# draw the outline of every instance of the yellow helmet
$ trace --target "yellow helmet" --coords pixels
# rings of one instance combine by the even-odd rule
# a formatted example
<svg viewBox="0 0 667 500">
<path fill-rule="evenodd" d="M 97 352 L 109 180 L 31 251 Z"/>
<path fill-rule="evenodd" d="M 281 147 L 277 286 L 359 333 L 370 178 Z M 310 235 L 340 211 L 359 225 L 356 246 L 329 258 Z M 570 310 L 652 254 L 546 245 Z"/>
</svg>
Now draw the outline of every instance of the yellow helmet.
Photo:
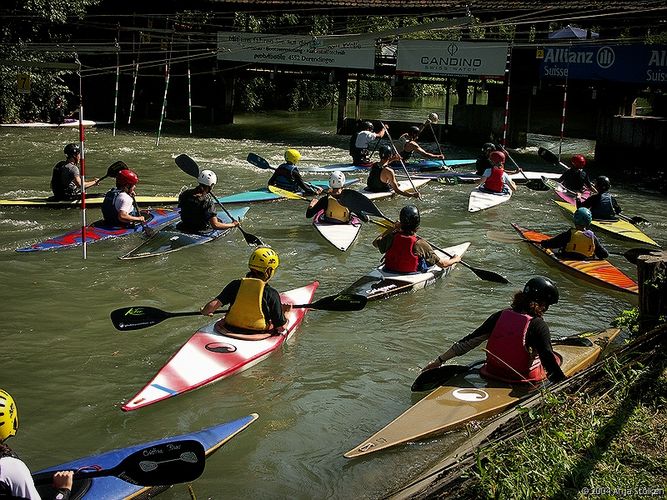
<svg viewBox="0 0 667 500">
<path fill-rule="evenodd" d="M 285 161 L 289 162 L 290 163 L 295 164 L 299 162 L 301 158 L 301 154 L 295 149 L 287 149 L 284 155 Z"/>
<path fill-rule="evenodd" d="M 5 441 L 8 438 L 15 435 L 19 425 L 18 414 L 16 405 L 13 399 L 8 393 L 1 389 L 0 390 L 0 443 Z"/>
<path fill-rule="evenodd" d="M 249 269 L 265 273 L 270 269 L 274 271 L 279 267 L 279 258 L 277 253 L 272 249 L 268 247 L 258 247 L 251 255 L 248 263 Z"/>
</svg>

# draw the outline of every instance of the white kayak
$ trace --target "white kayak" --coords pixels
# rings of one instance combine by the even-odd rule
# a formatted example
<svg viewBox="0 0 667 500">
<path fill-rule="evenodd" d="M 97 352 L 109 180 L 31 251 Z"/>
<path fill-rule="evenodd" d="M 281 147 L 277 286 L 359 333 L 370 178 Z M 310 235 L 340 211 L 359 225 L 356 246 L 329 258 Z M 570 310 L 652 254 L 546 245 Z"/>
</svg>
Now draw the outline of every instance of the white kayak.
<svg viewBox="0 0 667 500">
<path fill-rule="evenodd" d="M 469 199 L 468 208 L 468 212 L 477 212 L 500 204 L 506 202 L 511 198 L 512 192 L 510 191 L 506 193 L 495 193 L 482 190 L 478 187 L 471 192 Z"/>
<path fill-rule="evenodd" d="M 428 183 L 431 179 L 429 178 L 424 179 L 422 178 L 413 178 L 412 182 L 407 179 L 398 181 L 399 188 L 403 191 L 410 192 L 414 192 L 413 185 L 418 189 L 422 186 Z M 368 191 L 365 186 L 364 188 L 357 189 L 368 198 L 372 200 L 380 199 L 394 196 L 396 194 L 393 190 L 389 191 L 377 192 Z"/>
<path fill-rule="evenodd" d="M 62 123 L 34 122 L 10 123 L 6 123 L 0 124 L 0 127 L 25 128 L 74 128 L 79 126 L 79 121 L 68 119 Z M 113 121 L 99 121 L 87 120 L 84 119 L 81 124 L 85 127 L 92 127 L 97 126 L 112 125 Z"/>
<path fill-rule="evenodd" d="M 362 222 L 357 216 L 353 215 L 348 223 L 336 222 L 331 222 L 327 221 L 322 210 L 317 213 L 313 218 L 313 225 L 320 235 L 332 245 L 339 250 L 344 252 L 349 248 L 356 239 L 361 228 Z"/>
</svg>

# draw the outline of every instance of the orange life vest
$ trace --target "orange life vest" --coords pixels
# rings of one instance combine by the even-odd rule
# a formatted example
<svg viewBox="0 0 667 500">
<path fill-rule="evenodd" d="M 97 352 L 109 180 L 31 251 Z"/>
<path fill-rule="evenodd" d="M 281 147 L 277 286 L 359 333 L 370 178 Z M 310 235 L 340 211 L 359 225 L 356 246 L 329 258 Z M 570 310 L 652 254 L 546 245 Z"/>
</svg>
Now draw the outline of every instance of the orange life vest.
<svg viewBox="0 0 667 500">
<path fill-rule="evenodd" d="M 503 191 L 504 187 L 503 177 L 504 171 L 504 167 L 492 167 L 490 177 L 485 180 L 484 186 L 487 190 L 499 193 Z"/>
</svg>

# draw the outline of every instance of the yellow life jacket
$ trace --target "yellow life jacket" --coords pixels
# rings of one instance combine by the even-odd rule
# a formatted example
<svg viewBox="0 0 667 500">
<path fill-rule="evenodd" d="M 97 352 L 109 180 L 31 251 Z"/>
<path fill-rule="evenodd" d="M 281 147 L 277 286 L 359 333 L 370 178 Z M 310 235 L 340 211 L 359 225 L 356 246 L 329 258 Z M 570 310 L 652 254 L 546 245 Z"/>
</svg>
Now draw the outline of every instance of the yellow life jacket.
<svg viewBox="0 0 667 500">
<path fill-rule="evenodd" d="M 570 232 L 570 240 L 563 250 L 567 253 L 576 253 L 582 255 L 587 258 L 593 257 L 595 254 L 595 245 L 594 238 L 591 233 L 587 234 L 580 230 L 572 229 Z"/>
<path fill-rule="evenodd" d="M 230 308 L 225 318 L 225 325 L 230 327 L 244 330 L 261 331 L 266 331 L 268 325 L 262 310 L 262 300 L 264 289 L 266 283 L 262 280 L 254 278 L 242 278 L 240 286 L 236 298 Z"/>
<path fill-rule="evenodd" d="M 325 212 L 325 216 L 329 219 L 338 221 L 346 223 L 350 220 L 350 213 L 348 209 L 339 203 L 337 199 L 331 196 L 328 196 L 328 201 L 327 208 Z"/>
</svg>

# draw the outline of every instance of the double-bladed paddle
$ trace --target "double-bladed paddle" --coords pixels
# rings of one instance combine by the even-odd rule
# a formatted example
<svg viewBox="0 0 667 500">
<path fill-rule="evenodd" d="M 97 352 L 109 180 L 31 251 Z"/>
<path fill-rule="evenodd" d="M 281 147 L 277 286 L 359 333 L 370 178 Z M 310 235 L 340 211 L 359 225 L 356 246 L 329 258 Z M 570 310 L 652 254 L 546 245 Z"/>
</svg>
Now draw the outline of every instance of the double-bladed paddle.
<svg viewBox="0 0 667 500">
<path fill-rule="evenodd" d="M 117 161 L 108 167 L 107 172 L 103 177 L 98 180 L 98 183 L 107 178 L 111 177 L 115 178 L 120 171 L 125 170 L 129 170 L 129 167 L 122 161 Z"/>
<path fill-rule="evenodd" d="M 107 469 L 99 469 L 93 464 L 89 467 L 83 468 L 74 472 L 74 479 L 83 479 L 107 476 L 114 476 L 134 485 L 147 486 L 160 486 L 192 481 L 201 475 L 205 467 L 205 447 L 197 440 L 177 440 L 168 442 L 152 445 L 142 448 L 127 456 L 114 467 Z M 36 485 L 45 485 L 51 483 L 55 471 L 38 473 L 32 477 Z"/>
<path fill-rule="evenodd" d="M 175 162 L 179 168 L 187 174 L 198 179 L 200 170 L 196 162 L 186 154 L 181 154 L 175 158 Z M 263 242 L 256 236 L 245 231 L 239 223 L 238 228 L 241 232 L 245 240 L 248 245 L 263 245 Z M 237 222 L 214 194 L 211 189 L 210 194 L 227 215 L 232 222 Z"/>
<path fill-rule="evenodd" d="M 508 157 L 513 164 L 521 173 L 526 180 L 526 187 L 532 190 L 545 191 L 551 189 L 544 185 L 541 179 L 530 180 L 524 172 L 518 165 L 504 146 L 500 145 L 499 146 L 507 157 Z"/>
<path fill-rule="evenodd" d="M 254 153 L 250 152 L 247 157 L 247 161 L 253 165 L 259 168 L 264 169 L 271 170 L 275 171 L 277 168 L 270 165 L 268 161 L 264 158 Z M 304 181 L 304 184 L 312 190 L 316 192 L 319 188 L 310 183 Z"/>
<path fill-rule="evenodd" d="M 177 312 L 168 312 L 151 306 L 133 306 L 114 310 L 109 315 L 115 328 L 121 331 L 137 330 L 153 326 L 165 320 L 173 317 L 202 315 L 200 311 Z M 363 309 L 367 302 L 367 296 L 352 294 L 338 294 L 325 297 L 308 304 L 293 304 L 292 308 L 303 308 L 334 311 L 357 311 Z M 229 309 L 220 309 L 214 313 L 224 313 Z"/>
</svg>

